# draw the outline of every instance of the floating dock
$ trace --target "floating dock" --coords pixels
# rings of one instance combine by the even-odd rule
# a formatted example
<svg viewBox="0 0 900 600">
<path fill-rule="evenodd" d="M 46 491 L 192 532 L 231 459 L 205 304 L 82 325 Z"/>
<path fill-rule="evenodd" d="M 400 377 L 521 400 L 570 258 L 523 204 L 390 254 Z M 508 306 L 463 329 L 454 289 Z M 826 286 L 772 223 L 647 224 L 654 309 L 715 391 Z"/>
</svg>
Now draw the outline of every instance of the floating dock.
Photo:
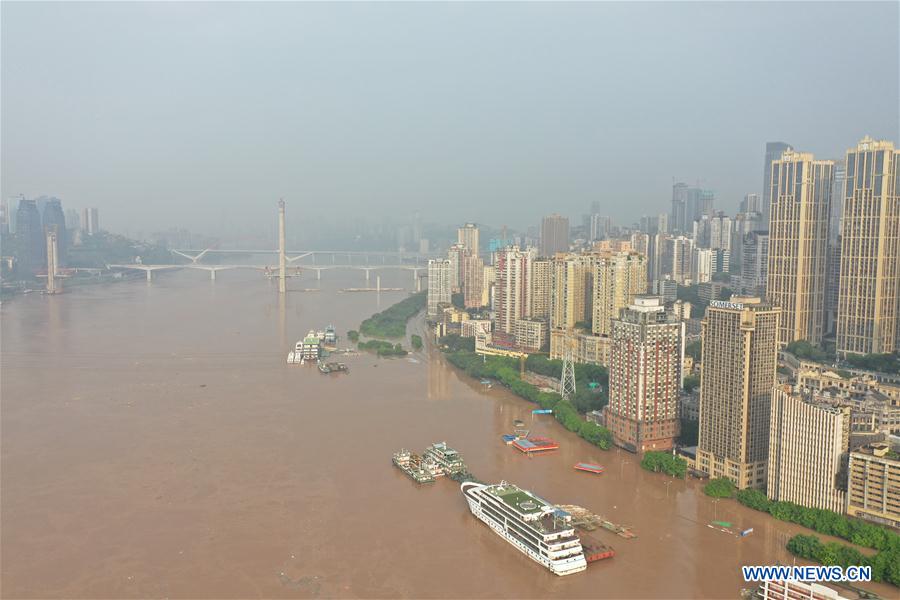
<svg viewBox="0 0 900 600">
<path fill-rule="evenodd" d="M 596 464 L 580 462 L 574 465 L 574 469 L 581 471 L 597 474 L 600 474 L 604 472 L 604 467 Z"/>
<path fill-rule="evenodd" d="M 530 438 L 518 438 L 512 441 L 512 446 L 526 454 L 531 454 L 555 450 L 559 448 L 559 445 L 556 441 L 546 437 L 535 436 Z"/>
<path fill-rule="evenodd" d="M 433 472 L 421 457 L 404 449 L 402 449 L 393 455 L 392 461 L 394 465 L 400 469 L 418 484 L 432 483 L 436 480 Z"/>
<path fill-rule="evenodd" d="M 599 528 L 606 529 L 626 539 L 633 539 L 638 536 L 628 526 L 617 524 L 604 518 L 603 516 L 595 514 L 580 506 L 574 505 L 559 505 L 559 507 L 572 515 L 574 525 L 580 529 L 587 531 L 593 531 Z"/>
<path fill-rule="evenodd" d="M 342 372 L 345 373 L 349 372 L 349 367 L 345 363 L 331 362 L 326 363 L 321 363 L 318 365 L 318 369 L 321 373 L 325 374 L 332 373 L 338 373 Z"/>
<path fill-rule="evenodd" d="M 605 559 L 612 558 L 615 554 L 614 549 L 595 538 L 580 532 L 578 535 L 581 541 L 583 552 L 588 563 L 594 562 Z"/>
</svg>

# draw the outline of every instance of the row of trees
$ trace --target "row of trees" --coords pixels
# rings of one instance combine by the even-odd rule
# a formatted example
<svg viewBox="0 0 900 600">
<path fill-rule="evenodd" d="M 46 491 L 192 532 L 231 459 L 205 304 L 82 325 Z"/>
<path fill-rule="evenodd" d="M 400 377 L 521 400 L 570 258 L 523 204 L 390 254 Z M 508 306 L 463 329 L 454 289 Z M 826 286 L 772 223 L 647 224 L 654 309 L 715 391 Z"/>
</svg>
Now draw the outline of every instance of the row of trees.
<svg viewBox="0 0 900 600">
<path fill-rule="evenodd" d="M 817 536 L 800 534 L 792 537 L 787 544 L 787 549 L 794 555 L 829 566 L 838 565 L 845 569 L 849 566 L 872 566 L 872 579 L 877 582 L 885 582 L 900 587 L 900 550 L 887 550 L 881 551 L 874 556 L 866 556 L 853 547 L 835 542 L 823 543 Z"/>
<path fill-rule="evenodd" d="M 406 336 L 406 325 L 408 321 L 425 307 L 426 299 L 426 292 L 418 292 L 363 321 L 360 327 L 361 333 L 369 337 L 388 338 L 399 338 Z"/>
<path fill-rule="evenodd" d="M 556 420 L 566 428 L 591 443 L 605 450 L 612 446 L 612 435 L 606 428 L 585 420 L 581 417 L 573 404 L 563 400 L 560 395 L 554 392 L 542 392 L 535 386 L 524 381 L 520 378 L 515 359 L 505 357 L 483 357 L 471 351 L 465 350 L 448 351 L 447 357 L 450 362 L 474 378 L 494 378 L 508 388 L 515 394 L 543 408 L 552 410 Z M 441 342 L 443 346 L 457 345 L 456 341 L 443 338 Z"/>
<path fill-rule="evenodd" d="M 374 352 L 380 357 L 405 356 L 409 353 L 398 343 L 393 345 L 391 342 L 380 340 L 369 340 L 358 344 L 359 349 Z"/>
<path fill-rule="evenodd" d="M 673 477 L 684 478 L 687 472 L 687 461 L 679 456 L 675 456 L 669 452 L 653 451 L 646 451 L 640 463 L 642 468 L 649 471 L 665 473 Z"/>
<path fill-rule="evenodd" d="M 881 550 L 892 548 L 900 549 L 900 535 L 880 526 L 823 509 L 804 507 L 791 502 L 769 500 L 763 492 L 753 489 L 745 489 L 737 493 L 737 500 L 743 504 L 756 510 L 767 512 L 777 519 L 798 524 L 823 534 L 841 538 L 858 545 Z"/>
</svg>

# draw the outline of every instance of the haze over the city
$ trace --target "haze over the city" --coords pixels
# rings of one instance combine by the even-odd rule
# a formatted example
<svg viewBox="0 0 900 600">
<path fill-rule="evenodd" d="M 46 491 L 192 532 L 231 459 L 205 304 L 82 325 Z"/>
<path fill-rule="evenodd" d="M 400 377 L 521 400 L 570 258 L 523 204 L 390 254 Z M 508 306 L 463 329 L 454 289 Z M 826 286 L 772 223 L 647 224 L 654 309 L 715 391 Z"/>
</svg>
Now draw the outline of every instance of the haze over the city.
<svg viewBox="0 0 900 600">
<path fill-rule="evenodd" d="M 822 158 L 839 158 L 864 135 L 898 140 L 898 3 L 595 3 L 463 4 L 167 3 L 29 4 L 4 2 L 2 9 L 2 197 L 56 195 L 69 207 L 97 206 L 108 229 L 122 231 L 182 226 L 213 235 L 273 231 L 275 201 L 282 196 L 289 202 L 289 219 L 406 218 L 415 210 L 431 221 L 456 222 L 465 219 L 515 227 L 533 226 L 548 209 L 575 216 L 597 200 L 616 221 L 631 222 L 641 214 L 667 211 L 673 178 L 716 190 L 717 206 L 731 212 L 746 192 L 761 192 L 764 142 L 782 140 Z"/>
</svg>

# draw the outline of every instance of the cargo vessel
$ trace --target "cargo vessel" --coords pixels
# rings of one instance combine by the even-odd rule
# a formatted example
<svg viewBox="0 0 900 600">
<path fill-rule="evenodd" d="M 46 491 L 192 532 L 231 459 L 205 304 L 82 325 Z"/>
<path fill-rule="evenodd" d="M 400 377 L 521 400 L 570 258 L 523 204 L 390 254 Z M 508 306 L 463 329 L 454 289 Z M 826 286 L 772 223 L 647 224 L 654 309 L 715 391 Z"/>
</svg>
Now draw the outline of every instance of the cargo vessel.
<svg viewBox="0 0 900 600">
<path fill-rule="evenodd" d="M 486 524 L 508 543 L 533 560 L 541 564 L 557 575 L 564 576 L 586 570 L 587 565 L 580 539 L 575 532 L 570 514 L 531 493 L 505 481 L 491 486 L 467 481 L 461 484 L 461 490 L 473 515 Z"/>
</svg>

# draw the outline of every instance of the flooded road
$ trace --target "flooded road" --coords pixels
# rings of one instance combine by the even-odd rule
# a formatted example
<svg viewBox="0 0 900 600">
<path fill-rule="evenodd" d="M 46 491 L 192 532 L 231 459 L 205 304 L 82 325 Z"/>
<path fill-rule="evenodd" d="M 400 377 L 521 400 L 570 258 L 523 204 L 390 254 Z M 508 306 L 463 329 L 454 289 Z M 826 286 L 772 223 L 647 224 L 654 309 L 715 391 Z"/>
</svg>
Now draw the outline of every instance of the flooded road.
<svg viewBox="0 0 900 600">
<path fill-rule="evenodd" d="M 337 293 L 338 288 L 362 285 L 360 273 L 327 272 L 321 280 L 290 280 L 293 289 L 322 285 L 319 292 L 292 292 L 280 301 L 275 286 L 254 274 L 225 271 L 212 283 L 196 272 L 165 273 L 153 281 L 80 288 L 58 297 L 25 296 L 2 304 L 2 581 L 4 597 L 381 598 L 385 597 L 736 598 L 741 588 L 740 565 L 793 562 L 783 545 L 799 529 L 726 500 L 716 505 L 692 482 L 675 481 L 642 471 L 634 454 L 599 451 L 544 416 L 531 420 L 530 405 L 501 389 L 488 389 L 458 373 L 435 352 L 422 351 L 407 359 L 347 358 L 351 374 L 323 376 L 313 368 L 284 364 L 289 347 L 308 330 L 334 322 L 341 336 L 367 316 L 403 298 L 406 293 Z M 639 539 L 625 540 L 603 530 L 594 534 L 617 550 L 615 558 L 591 565 L 586 573 L 560 579 L 523 556 L 470 515 L 457 485 L 447 479 L 419 488 L 391 465 L 391 454 L 402 446 L 416 450 L 443 439 L 459 450 L 480 480 L 514 482 L 556 503 L 579 504 L 635 529 Z M 529 458 L 502 444 L 500 435 L 511 431 L 516 418 L 562 442 L 554 454 Z M 742 540 L 706 526 L 715 517 L 756 531 Z M 603 463 L 607 473 L 597 476 L 572 470 L 578 461 Z M 383 273 L 381 285 L 409 287 L 409 273 Z M 886 597 L 891 588 L 875 586 Z"/>
</svg>

